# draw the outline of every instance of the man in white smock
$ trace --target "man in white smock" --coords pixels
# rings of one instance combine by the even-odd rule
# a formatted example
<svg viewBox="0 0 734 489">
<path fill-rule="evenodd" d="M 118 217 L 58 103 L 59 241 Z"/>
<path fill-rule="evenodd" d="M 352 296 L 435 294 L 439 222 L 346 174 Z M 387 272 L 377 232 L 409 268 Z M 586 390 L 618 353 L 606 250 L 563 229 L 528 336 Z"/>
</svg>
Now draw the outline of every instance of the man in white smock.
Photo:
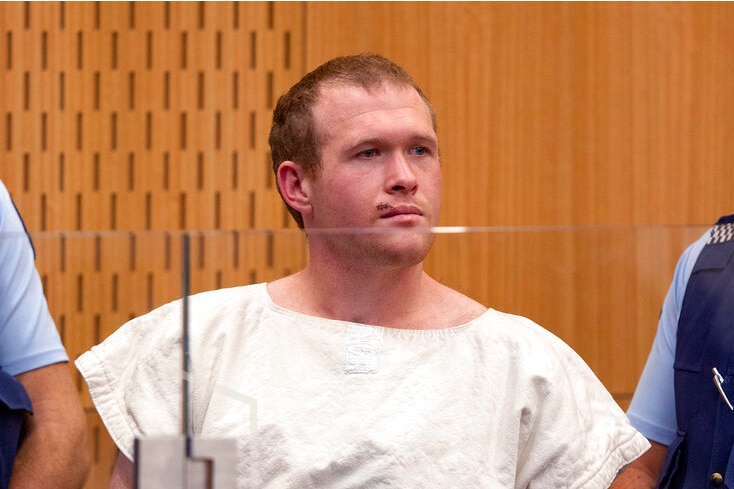
<svg viewBox="0 0 734 489">
<path fill-rule="evenodd" d="M 528 319 L 492 310 L 432 279 L 421 267 L 434 239 L 428 230 L 439 222 L 441 176 L 435 114 L 426 96 L 403 69 L 381 56 L 365 54 L 334 59 L 312 71 L 280 98 L 274 112 L 270 140 L 275 175 L 281 196 L 308 239 L 309 259 L 306 269 L 272 282 L 195 294 L 189 300 L 191 332 L 191 424 L 195 435 L 238 438 L 238 487 L 299 488 L 608 488 L 620 471 L 648 448 L 647 440 L 630 426 L 623 412 L 583 360 L 562 341 Z M 181 301 L 176 301 L 131 321 L 77 360 L 101 417 L 120 450 L 111 487 L 132 488 L 134 437 L 177 433 L 180 425 Z M 254 402 L 257 412 L 255 424 L 250 414 Z"/>
</svg>

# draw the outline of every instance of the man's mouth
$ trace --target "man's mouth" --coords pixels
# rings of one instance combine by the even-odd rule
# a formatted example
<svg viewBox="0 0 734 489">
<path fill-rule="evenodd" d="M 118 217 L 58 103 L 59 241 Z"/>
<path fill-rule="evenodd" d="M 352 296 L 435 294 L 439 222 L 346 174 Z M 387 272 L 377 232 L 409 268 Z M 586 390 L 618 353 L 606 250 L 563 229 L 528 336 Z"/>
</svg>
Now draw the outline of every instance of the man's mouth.
<svg viewBox="0 0 734 489">
<path fill-rule="evenodd" d="M 422 216 L 423 214 L 421 210 L 417 207 L 412 205 L 398 205 L 394 206 L 386 203 L 382 203 L 377 206 L 377 209 L 380 213 L 380 218 L 390 218 L 395 216 L 404 215 L 417 215 Z"/>
</svg>

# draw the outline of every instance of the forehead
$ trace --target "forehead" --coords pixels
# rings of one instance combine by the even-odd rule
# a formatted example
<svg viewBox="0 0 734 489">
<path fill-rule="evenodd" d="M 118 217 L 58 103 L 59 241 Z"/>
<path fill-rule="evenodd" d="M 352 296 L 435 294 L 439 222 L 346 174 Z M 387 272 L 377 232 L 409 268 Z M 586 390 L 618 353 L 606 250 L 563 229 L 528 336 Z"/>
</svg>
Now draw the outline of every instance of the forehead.
<svg viewBox="0 0 734 489">
<path fill-rule="evenodd" d="M 426 124 L 432 128 L 432 119 L 428 105 L 413 87 L 391 84 L 384 84 L 367 88 L 359 86 L 343 84 L 327 84 L 320 89 L 318 98 L 313 107 L 313 117 L 319 132 L 323 137 L 334 130 L 342 131 L 352 127 L 385 123 L 394 123 L 403 120 L 408 121 L 412 124 Z"/>
</svg>

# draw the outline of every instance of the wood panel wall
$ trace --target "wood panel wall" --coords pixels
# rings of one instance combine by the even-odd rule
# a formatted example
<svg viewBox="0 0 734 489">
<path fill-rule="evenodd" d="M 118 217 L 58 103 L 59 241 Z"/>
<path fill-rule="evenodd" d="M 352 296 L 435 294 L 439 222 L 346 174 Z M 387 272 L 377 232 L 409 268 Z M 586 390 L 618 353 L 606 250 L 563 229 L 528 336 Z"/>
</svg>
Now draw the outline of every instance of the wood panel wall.
<svg viewBox="0 0 734 489">
<path fill-rule="evenodd" d="M 305 243 L 289 219 L 272 184 L 267 144 L 270 113 L 277 96 L 309 69 L 332 56 L 362 51 L 380 52 L 403 65 L 425 89 L 438 113 L 444 181 L 443 224 L 470 226 L 469 232 L 439 235 L 426 267 L 434 276 L 492 307 L 529 316 L 566 340 L 588 361 L 623 407 L 627 404 L 652 340 L 658 311 L 678 253 L 719 215 L 732 212 L 730 193 L 734 160 L 734 3 L 437 2 L 1 2 L 0 7 L 0 177 L 10 189 L 34 237 L 48 301 L 72 359 L 108 335 L 124 321 L 181 295 L 181 235 L 191 233 L 192 291 L 272 279 L 301 267 L 305 259 Z M 87 488 L 105 487 L 115 450 L 76 376 L 88 417 L 95 464 Z"/>
<path fill-rule="evenodd" d="M 0 145 L 0 177 L 7 184 L 34 237 L 47 297 L 70 356 L 74 358 L 110 334 L 125 321 L 182 295 L 182 233 L 191 231 L 191 292 L 271 279 L 303 266 L 303 241 L 296 230 L 286 240 L 259 230 L 294 228 L 274 188 L 267 143 L 271 112 L 277 97 L 303 74 L 303 6 L 297 3 L 111 2 L 3 2 L 0 6 Z M 105 488 L 115 451 L 77 374 L 77 381 L 88 416 L 95 464 L 87 487 Z"/>
<path fill-rule="evenodd" d="M 341 53 L 370 50 L 383 53 L 407 68 L 429 95 L 438 112 L 442 157 L 445 170 L 444 223 L 474 225 L 590 225 L 707 223 L 733 208 L 728 185 L 734 173 L 733 157 L 734 93 L 734 3 L 722 2 L 308 2 L 308 67 Z"/>
</svg>

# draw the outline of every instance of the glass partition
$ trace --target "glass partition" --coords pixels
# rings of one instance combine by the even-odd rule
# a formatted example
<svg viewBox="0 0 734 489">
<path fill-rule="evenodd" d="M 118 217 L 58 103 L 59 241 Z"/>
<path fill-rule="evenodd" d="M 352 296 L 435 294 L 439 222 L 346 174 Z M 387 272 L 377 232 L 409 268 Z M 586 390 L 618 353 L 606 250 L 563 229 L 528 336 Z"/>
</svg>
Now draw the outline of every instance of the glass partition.
<svg viewBox="0 0 734 489">
<path fill-rule="evenodd" d="M 567 342 L 584 358 L 623 408 L 627 407 L 655 333 L 658 314 L 680 252 L 707 230 L 708 226 L 574 226 L 568 227 L 435 227 L 436 240 L 425 264 L 426 271 L 439 281 L 466 294 L 489 307 L 529 317 Z M 299 229 L 272 230 L 136 232 L 32 232 L 38 268 L 50 309 L 72 360 L 107 337 L 126 321 L 182 296 L 187 289 L 192 294 L 206 290 L 274 280 L 303 268 L 308 260 L 307 240 Z M 95 484 L 109 476 L 109 467 L 116 451 L 96 413 L 82 381 L 75 372 L 82 401 L 88 413 L 91 443 L 95 451 L 95 467 L 89 484 Z M 15 239 L 28 239 L 25 235 L 2 235 L 4 245 Z M 183 253 L 185 235 L 189 242 L 188 254 Z"/>
<path fill-rule="evenodd" d="M 424 268 L 435 278 L 492 308 L 527 316 L 561 337 L 579 352 L 622 403 L 629 397 L 655 330 L 657 315 L 679 253 L 708 228 L 704 226 L 594 226 L 586 227 L 435 227 L 436 240 Z M 182 237 L 189 236 L 190 293 L 225 287 L 270 281 L 301 269 L 307 262 L 307 242 L 301 230 L 275 230 L 136 232 L 44 232 L 31 234 L 37 255 L 36 262 L 50 307 L 72 358 L 104 339 L 124 322 L 182 296 Z"/>
</svg>

